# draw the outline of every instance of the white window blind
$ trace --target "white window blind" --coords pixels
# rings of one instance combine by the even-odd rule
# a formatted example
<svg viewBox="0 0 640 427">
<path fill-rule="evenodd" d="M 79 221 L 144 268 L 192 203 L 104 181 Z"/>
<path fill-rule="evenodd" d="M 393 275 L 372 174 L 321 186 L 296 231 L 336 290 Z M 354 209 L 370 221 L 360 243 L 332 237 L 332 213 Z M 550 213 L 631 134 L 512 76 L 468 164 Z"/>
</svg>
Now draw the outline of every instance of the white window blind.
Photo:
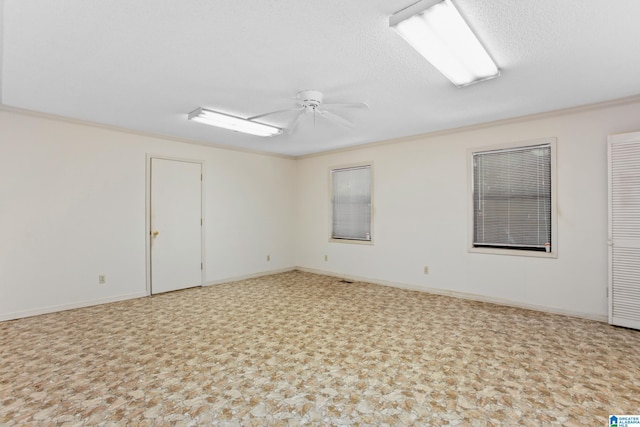
<svg viewBox="0 0 640 427">
<path fill-rule="evenodd" d="M 502 248 L 550 252 L 552 248 L 552 237 L 551 149 L 550 144 L 530 146 L 473 153 L 473 199 L 474 207 L 473 218 L 474 234 L 473 247 Z"/>
<path fill-rule="evenodd" d="M 332 179 L 332 238 L 369 241 L 371 240 L 371 176 L 370 171 L 371 167 L 367 165 L 349 168 L 335 169 L 331 171 Z"/>
</svg>

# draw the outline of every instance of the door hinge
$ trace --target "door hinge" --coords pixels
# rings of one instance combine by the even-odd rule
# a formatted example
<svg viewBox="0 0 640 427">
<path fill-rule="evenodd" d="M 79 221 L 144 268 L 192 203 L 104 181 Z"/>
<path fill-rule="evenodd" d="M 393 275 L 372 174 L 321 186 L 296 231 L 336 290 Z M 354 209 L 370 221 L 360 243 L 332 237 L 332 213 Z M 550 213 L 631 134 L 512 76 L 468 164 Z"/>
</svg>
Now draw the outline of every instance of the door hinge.
<svg viewBox="0 0 640 427">
<path fill-rule="evenodd" d="M 201 270 L 203 270 L 203 264 L 201 261 Z"/>
<path fill-rule="evenodd" d="M 201 227 L 203 224 L 203 220 L 201 217 Z"/>
<path fill-rule="evenodd" d="M 201 174 L 201 181 L 203 181 L 203 174 Z"/>
</svg>

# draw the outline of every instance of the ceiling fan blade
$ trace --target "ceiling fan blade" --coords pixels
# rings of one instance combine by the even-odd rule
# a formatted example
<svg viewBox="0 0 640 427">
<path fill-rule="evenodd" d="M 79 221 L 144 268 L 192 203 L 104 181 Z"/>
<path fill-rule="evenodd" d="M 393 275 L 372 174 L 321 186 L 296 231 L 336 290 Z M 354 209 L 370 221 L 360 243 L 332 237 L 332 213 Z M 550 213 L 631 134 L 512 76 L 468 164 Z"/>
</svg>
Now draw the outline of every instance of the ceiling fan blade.
<svg viewBox="0 0 640 427">
<path fill-rule="evenodd" d="M 273 111 L 257 115 L 250 117 L 247 118 L 247 120 L 253 120 L 267 116 L 272 115 L 283 113 L 285 112 L 296 111 L 302 110 L 304 108 L 287 108 L 289 109 L 285 109 Z"/>
<path fill-rule="evenodd" d="M 324 116 L 328 119 L 333 121 L 349 129 L 353 129 L 354 127 L 353 123 L 350 121 L 330 111 L 326 110 L 317 110 L 321 113 L 320 114 Z"/>
<path fill-rule="evenodd" d="M 365 103 L 359 102 L 355 103 L 341 102 L 338 102 L 334 103 L 323 103 L 323 107 L 327 107 L 354 108 L 363 108 L 367 109 L 370 107 Z"/>
<path fill-rule="evenodd" d="M 292 134 L 296 129 L 302 117 L 305 113 L 305 109 L 303 108 L 301 109 L 300 109 L 295 118 L 292 122 L 291 125 L 287 127 L 287 129 L 286 133 L 288 134 Z"/>
</svg>

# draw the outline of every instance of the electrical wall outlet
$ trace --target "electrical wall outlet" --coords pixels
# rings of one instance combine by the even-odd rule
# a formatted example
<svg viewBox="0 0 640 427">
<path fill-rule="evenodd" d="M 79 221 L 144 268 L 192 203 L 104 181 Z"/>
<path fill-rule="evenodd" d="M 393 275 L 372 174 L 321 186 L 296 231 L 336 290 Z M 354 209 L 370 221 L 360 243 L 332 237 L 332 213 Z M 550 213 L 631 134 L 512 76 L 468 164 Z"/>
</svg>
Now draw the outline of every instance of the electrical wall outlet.
<svg viewBox="0 0 640 427">
<path fill-rule="evenodd" d="M 425 275 L 429 274 L 429 268 L 428 266 L 424 266 L 424 273 Z"/>
<path fill-rule="evenodd" d="M 267 255 L 266 258 L 267 261 L 270 261 L 270 255 Z"/>
<path fill-rule="evenodd" d="M 324 255 L 324 261 L 327 262 L 328 260 L 328 255 Z"/>
<path fill-rule="evenodd" d="M 105 284 L 106 282 L 106 275 L 102 274 L 101 273 L 98 277 L 98 283 L 101 284 Z"/>
</svg>

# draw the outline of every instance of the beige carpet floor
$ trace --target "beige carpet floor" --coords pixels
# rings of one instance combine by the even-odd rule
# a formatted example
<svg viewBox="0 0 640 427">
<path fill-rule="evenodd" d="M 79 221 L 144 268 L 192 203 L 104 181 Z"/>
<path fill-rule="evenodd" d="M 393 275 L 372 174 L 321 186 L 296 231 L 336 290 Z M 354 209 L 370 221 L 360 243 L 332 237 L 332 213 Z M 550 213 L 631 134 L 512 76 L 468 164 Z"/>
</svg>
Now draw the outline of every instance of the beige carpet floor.
<svg viewBox="0 0 640 427">
<path fill-rule="evenodd" d="M 318 425 L 531 426 L 546 425 L 605 426 L 609 414 L 640 414 L 640 332 L 596 322 L 361 283 L 341 283 L 339 279 L 299 272 L 290 272 L 252 280 L 181 291 L 150 297 L 0 323 L 0 426 L 162 426 L 167 425 L 274 426 Z"/>
</svg>

